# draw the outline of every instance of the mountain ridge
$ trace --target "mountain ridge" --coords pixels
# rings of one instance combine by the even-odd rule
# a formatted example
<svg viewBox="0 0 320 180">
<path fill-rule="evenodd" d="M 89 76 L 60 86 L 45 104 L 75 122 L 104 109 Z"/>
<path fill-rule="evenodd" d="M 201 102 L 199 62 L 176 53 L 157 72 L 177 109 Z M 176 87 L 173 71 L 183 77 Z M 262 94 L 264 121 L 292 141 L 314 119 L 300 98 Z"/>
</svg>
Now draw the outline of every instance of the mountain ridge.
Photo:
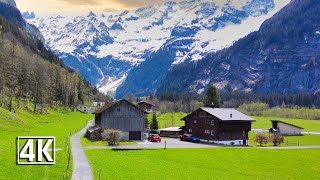
<svg viewBox="0 0 320 180">
<path fill-rule="evenodd" d="M 157 93 L 169 91 L 180 92 L 191 92 L 202 93 L 208 85 L 214 85 L 222 91 L 233 91 L 263 93 L 314 93 L 319 92 L 320 86 L 319 72 L 320 64 L 320 29 L 319 18 L 320 2 L 315 0 L 294 0 L 288 5 L 271 18 L 263 23 L 259 31 L 251 33 L 237 42 L 231 47 L 208 56 L 202 60 L 197 62 L 182 64 L 169 71 L 163 79 Z"/>
<path fill-rule="evenodd" d="M 119 14 L 97 14 L 92 12 L 85 16 L 78 16 L 74 17 L 58 15 L 28 19 L 27 21 L 39 28 L 46 38 L 46 46 L 50 48 L 63 59 L 66 65 L 78 71 L 92 83 L 97 85 L 100 90 L 114 95 L 116 90 L 117 97 L 121 97 L 130 92 L 141 95 L 146 95 L 156 90 L 164 73 L 174 65 L 187 61 L 197 61 L 209 53 L 228 47 L 235 41 L 253 31 L 257 30 L 262 22 L 287 4 L 287 0 L 276 1 L 270 0 L 247 0 L 235 1 L 225 0 L 221 1 L 193 0 L 178 2 L 168 2 L 161 5 L 140 8 L 134 11 L 125 11 Z M 159 71 L 150 75 L 154 77 L 146 80 L 142 77 L 149 69 L 159 67 Z M 140 86 L 141 82 L 136 82 L 135 77 L 144 80 L 144 86 Z M 165 57 L 166 49 L 171 49 L 170 56 Z M 152 61 L 157 58 L 158 64 Z M 166 61 L 159 60 L 160 57 Z M 225 34 L 229 36 L 220 36 Z"/>
</svg>

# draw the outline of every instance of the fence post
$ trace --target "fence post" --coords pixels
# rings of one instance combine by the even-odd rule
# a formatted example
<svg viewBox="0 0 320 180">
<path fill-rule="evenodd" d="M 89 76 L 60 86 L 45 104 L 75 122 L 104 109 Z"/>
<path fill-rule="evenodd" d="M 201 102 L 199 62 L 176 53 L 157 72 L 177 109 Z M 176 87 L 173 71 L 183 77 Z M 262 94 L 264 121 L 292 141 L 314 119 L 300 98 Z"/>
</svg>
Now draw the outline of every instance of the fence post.
<svg viewBox="0 0 320 180">
<path fill-rule="evenodd" d="M 167 145 L 165 140 L 165 150 L 167 147 Z"/>
</svg>

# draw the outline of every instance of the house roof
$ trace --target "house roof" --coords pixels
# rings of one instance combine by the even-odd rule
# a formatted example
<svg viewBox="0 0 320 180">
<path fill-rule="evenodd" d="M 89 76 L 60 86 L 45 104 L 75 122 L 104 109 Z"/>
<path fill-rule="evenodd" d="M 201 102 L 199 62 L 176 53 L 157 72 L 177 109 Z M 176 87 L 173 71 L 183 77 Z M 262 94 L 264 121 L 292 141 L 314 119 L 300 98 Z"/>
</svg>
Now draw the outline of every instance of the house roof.
<svg viewBox="0 0 320 180">
<path fill-rule="evenodd" d="M 273 122 L 278 122 L 291 126 L 296 127 L 301 129 L 305 129 L 303 127 L 297 126 L 283 121 L 277 120 L 270 120 Z"/>
<path fill-rule="evenodd" d="M 202 110 L 216 117 L 222 121 L 255 121 L 254 119 L 248 116 L 233 108 L 216 108 L 206 107 L 202 107 L 187 116 L 183 118 L 183 120 L 194 113 L 199 110 Z"/>
<path fill-rule="evenodd" d="M 179 127 L 171 127 L 167 128 L 159 129 L 159 131 L 173 131 L 171 132 L 181 131 L 181 128 Z"/>
<path fill-rule="evenodd" d="M 104 111 L 108 109 L 121 103 L 121 102 L 125 102 L 128 103 L 139 110 L 146 114 L 150 114 L 148 112 L 140 108 L 134 104 L 124 99 L 122 99 L 122 100 L 110 102 L 110 103 L 105 104 L 105 106 L 104 106 L 95 112 L 94 114 L 100 114 Z"/>
<path fill-rule="evenodd" d="M 141 101 L 136 104 L 138 104 L 145 103 L 151 106 L 156 106 L 154 104 L 143 101 Z"/>
</svg>

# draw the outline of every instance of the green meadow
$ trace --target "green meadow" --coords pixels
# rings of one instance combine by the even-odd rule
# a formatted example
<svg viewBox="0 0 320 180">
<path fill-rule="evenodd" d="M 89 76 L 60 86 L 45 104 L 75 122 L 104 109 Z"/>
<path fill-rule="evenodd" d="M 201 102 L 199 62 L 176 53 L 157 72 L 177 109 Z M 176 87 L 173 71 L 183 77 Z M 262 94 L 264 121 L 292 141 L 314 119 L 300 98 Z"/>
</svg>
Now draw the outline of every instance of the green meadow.
<svg viewBox="0 0 320 180">
<path fill-rule="evenodd" d="M 72 156 L 70 161 L 69 170 L 66 172 L 68 160 L 68 152 L 66 146 L 68 141 L 67 137 L 69 133 L 75 133 L 85 126 L 88 120 L 93 119 L 93 115 L 88 115 L 77 112 L 60 113 L 55 111 L 50 111 L 45 115 L 36 115 L 23 110 L 12 113 L 0 108 L 0 154 L 1 152 L 0 161 L 0 179 L 62 179 L 67 173 L 70 179 L 72 170 Z M 61 150 L 56 152 L 56 165 L 16 165 L 16 138 L 19 136 L 56 136 L 56 148 L 60 148 Z"/>
<path fill-rule="evenodd" d="M 320 158 L 320 149 L 290 150 L 276 150 L 252 148 L 215 148 L 211 149 L 178 149 L 156 150 L 124 151 L 100 150 L 85 150 L 93 170 L 95 179 L 174 179 L 253 179 L 319 179 L 320 169 L 320 164 L 318 161 Z"/>
</svg>

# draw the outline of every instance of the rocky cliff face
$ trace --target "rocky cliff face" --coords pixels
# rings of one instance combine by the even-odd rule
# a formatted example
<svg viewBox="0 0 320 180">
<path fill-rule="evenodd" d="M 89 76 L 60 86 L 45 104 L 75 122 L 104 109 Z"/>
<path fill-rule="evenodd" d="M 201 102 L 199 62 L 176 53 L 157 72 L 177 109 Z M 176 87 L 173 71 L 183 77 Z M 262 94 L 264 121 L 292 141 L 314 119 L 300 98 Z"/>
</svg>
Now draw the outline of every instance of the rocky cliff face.
<svg viewBox="0 0 320 180">
<path fill-rule="evenodd" d="M 284 8 L 272 18 L 263 23 L 259 31 L 250 34 L 237 42 L 229 48 L 212 54 L 197 62 L 185 63 L 175 67 L 164 77 L 158 92 L 173 91 L 178 91 L 183 92 L 190 91 L 200 93 L 209 85 L 214 85 L 221 90 L 266 93 L 290 93 L 313 92 L 319 92 L 320 86 L 320 15 L 320 1 L 316 0 L 293 0 L 289 5 Z"/>
<path fill-rule="evenodd" d="M 81 16 L 66 16 L 58 15 L 32 18 L 27 21 L 39 28 L 46 38 L 46 45 L 57 53 L 69 67 L 77 70 L 88 80 L 103 92 L 116 93 L 117 97 L 123 97 L 127 92 L 132 92 L 137 95 L 148 95 L 159 87 L 160 80 L 167 71 L 172 67 L 183 62 L 197 61 L 205 57 L 208 53 L 217 51 L 230 46 L 236 41 L 253 31 L 258 30 L 261 24 L 287 4 L 289 0 L 193 0 L 186 0 L 178 3 L 170 2 L 159 5 L 141 8 L 134 11 L 125 11 L 119 14 L 99 14 L 91 12 L 87 15 Z"/>
</svg>

